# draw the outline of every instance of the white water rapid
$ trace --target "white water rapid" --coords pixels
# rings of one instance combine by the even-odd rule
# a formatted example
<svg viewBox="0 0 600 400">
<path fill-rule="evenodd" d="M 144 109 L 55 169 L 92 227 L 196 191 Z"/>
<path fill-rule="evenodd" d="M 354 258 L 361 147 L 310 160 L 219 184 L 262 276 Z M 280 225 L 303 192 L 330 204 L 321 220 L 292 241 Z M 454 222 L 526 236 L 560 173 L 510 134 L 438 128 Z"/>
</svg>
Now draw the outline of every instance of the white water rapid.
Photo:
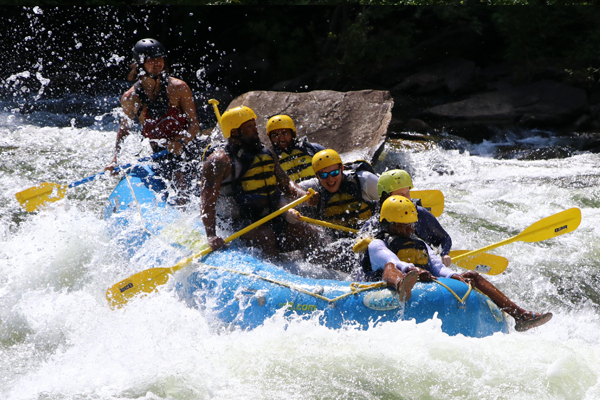
<svg viewBox="0 0 600 400">
<path fill-rule="evenodd" d="M 102 216 L 103 204 L 118 180 L 114 177 L 95 181 L 68 191 L 66 198 L 35 214 L 21 210 L 14 194 L 41 182 L 69 183 L 102 171 L 113 153 L 115 136 L 115 125 L 59 128 L 23 120 L 20 115 L 7 112 L 0 115 L 0 396 L 1 400 L 233 399 L 600 399 L 600 208 L 600 155 L 583 153 L 564 159 L 544 161 L 498 160 L 465 152 L 434 149 L 410 153 L 388 151 L 385 163 L 392 167 L 401 162 L 411 167 L 416 189 L 440 189 L 445 195 L 445 211 L 439 220 L 452 236 L 455 249 L 474 249 L 514 236 L 538 220 L 573 206 L 582 209 L 582 223 L 576 231 L 541 243 L 517 242 L 491 251 L 510 259 L 507 272 L 489 279 L 517 303 L 535 311 L 551 310 L 555 316 L 548 324 L 524 333 L 499 334 L 481 340 L 442 333 L 439 319 L 416 325 L 413 321 L 383 324 L 365 331 L 353 329 L 329 330 L 313 322 L 276 317 L 254 331 L 214 330 L 199 310 L 189 308 L 166 290 L 115 312 L 109 309 L 104 295 L 108 287 L 134 272 L 139 265 L 130 263 L 111 240 Z M 133 136 L 126 142 L 120 162 L 129 162 L 148 154 L 145 145 Z"/>
</svg>

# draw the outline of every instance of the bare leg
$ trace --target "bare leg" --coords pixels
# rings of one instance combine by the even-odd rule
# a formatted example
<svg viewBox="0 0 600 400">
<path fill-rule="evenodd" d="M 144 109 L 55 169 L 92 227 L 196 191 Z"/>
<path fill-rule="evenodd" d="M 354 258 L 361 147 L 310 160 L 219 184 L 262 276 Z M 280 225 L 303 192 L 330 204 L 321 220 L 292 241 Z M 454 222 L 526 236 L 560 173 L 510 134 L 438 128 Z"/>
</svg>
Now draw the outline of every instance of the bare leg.
<svg viewBox="0 0 600 400">
<path fill-rule="evenodd" d="M 179 205 L 183 205 L 187 204 L 189 200 L 188 187 L 185 175 L 181 170 L 173 172 L 173 182 L 175 187 L 177 191 L 176 204 Z"/>
<path fill-rule="evenodd" d="M 515 329 L 518 331 L 524 331 L 534 327 L 542 325 L 552 318 L 552 313 L 537 313 L 529 312 L 518 306 L 492 284 L 475 271 L 468 271 L 460 275 L 474 287 L 486 295 L 502 310 L 506 312 L 514 318 L 516 322 Z"/>
<path fill-rule="evenodd" d="M 241 236 L 241 238 L 247 246 L 255 247 L 259 249 L 269 258 L 277 258 L 279 253 L 277 243 L 277 239 L 274 232 L 270 227 L 262 225 L 252 230 Z"/>
<path fill-rule="evenodd" d="M 310 225 L 302 223 L 290 224 L 288 223 L 281 242 L 281 252 L 287 252 L 297 250 L 305 250 L 309 251 L 320 246 L 320 232 Z"/>
</svg>

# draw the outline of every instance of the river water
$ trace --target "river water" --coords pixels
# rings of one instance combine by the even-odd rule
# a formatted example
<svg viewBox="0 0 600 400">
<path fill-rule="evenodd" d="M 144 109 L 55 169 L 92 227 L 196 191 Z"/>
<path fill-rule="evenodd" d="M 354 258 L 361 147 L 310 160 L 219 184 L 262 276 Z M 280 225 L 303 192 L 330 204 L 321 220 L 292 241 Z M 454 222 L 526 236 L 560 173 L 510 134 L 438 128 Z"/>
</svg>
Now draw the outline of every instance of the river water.
<svg viewBox="0 0 600 400">
<path fill-rule="evenodd" d="M 100 172 L 111 158 L 117 128 L 111 113 L 82 129 L 71 116 L 48 114 L 25 115 L 5 109 L 0 120 L 0 399 L 80 400 L 87 399 L 415 399 L 600 399 L 600 279 L 599 274 L 600 220 L 600 155 L 583 153 L 566 159 L 542 161 L 496 160 L 489 154 L 494 144 L 471 145 L 467 151 L 433 149 L 398 153 L 388 146 L 383 166 L 408 165 L 417 189 L 440 189 L 447 200 L 441 223 L 452 236 L 455 249 L 474 249 L 514 236 L 538 220 L 571 207 L 581 208 L 583 221 L 577 231 L 540 243 L 517 242 L 491 251 L 511 260 L 507 272 L 489 279 L 517 303 L 528 309 L 553 311 L 555 317 L 546 325 L 524 333 L 500 334 L 480 339 L 445 335 L 438 319 L 417 325 L 412 321 L 383 324 L 365 331 L 353 329 L 329 330 L 312 321 L 275 317 L 253 331 L 216 329 L 199 310 L 189 308 L 167 289 L 118 311 L 110 310 L 104 297 L 107 287 L 145 267 L 137 260 L 128 260 L 108 234 L 102 215 L 104 204 L 118 178 L 99 179 L 69 191 L 66 198 L 37 213 L 25 213 L 15 199 L 15 193 L 41 182 L 69 183 Z M 127 139 L 120 162 L 133 161 L 148 154 L 147 146 L 134 136 Z M 531 132 L 529 140 L 545 140 Z"/>
</svg>

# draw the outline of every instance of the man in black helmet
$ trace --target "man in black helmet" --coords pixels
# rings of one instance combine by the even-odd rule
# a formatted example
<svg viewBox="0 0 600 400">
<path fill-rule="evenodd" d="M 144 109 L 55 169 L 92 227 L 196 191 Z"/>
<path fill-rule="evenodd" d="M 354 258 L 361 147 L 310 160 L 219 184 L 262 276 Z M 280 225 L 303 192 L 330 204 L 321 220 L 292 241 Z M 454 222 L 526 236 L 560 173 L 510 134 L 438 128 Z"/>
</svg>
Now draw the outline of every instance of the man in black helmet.
<svg viewBox="0 0 600 400">
<path fill-rule="evenodd" d="M 175 201 L 178 205 L 186 203 L 191 189 L 194 184 L 193 179 L 200 154 L 204 146 L 196 137 L 199 131 L 199 125 L 192 93 L 188 85 L 183 81 L 170 76 L 164 60 L 167 54 L 163 45 L 155 39 L 141 39 L 133 48 L 134 61 L 128 77 L 130 81 L 137 80 L 135 84 L 121 97 L 123 116 L 117 133 L 115 153 L 111 164 L 105 168 L 112 171 L 117 163 L 117 157 L 123 140 L 130 132 L 136 117 L 142 125 L 142 135 L 149 140 L 154 153 L 166 150 L 170 151 L 168 155 L 159 159 L 155 172 L 169 182 L 173 183 L 178 194 Z"/>
</svg>

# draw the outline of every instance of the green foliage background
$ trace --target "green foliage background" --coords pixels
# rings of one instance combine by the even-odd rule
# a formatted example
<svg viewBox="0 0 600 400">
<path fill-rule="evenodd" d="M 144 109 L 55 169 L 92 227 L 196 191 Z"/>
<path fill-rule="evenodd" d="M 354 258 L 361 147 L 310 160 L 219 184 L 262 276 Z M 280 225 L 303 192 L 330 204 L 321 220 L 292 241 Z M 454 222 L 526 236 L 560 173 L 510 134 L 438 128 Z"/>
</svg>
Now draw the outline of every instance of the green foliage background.
<svg viewBox="0 0 600 400">
<path fill-rule="evenodd" d="M 554 7 L 544 6 L 506 7 L 484 6 L 479 4 L 541 4 L 533 1 L 422 1 L 418 7 L 407 1 L 359 1 L 311 2 L 305 1 L 237 0 L 238 5 L 206 6 L 209 2 L 187 2 L 169 1 L 170 6 L 161 6 L 159 1 L 144 2 L 144 6 L 94 6 L 98 4 L 124 4 L 118 1 L 108 2 L 83 1 L 74 6 L 48 1 L 35 2 L 44 12 L 38 16 L 31 7 L 4 7 L 0 21 L 11 29 L 5 32 L 0 51 L 5 62 L 3 74 L 15 73 L 44 59 L 47 69 L 64 64 L 59 72 L 74 71 L 81 75 L 90 70 L 104 70 L 108 77 L 123 76 L 125 64 L 106 67 L 106 61 L 114 52 L 127 57 L 133 42 L 143 37 L 156 37 L 166 45 L 174 60 L 189 68 L 181 73 L 193 74 L 198 67 L 228 60 L 227 68 L 208 70 L 208 79 L 231 86 L 238 92 L 266 88 L 278 82 L 317 72 L 368 82 L 373 86 L 384 83 L 381 71 L 392 65 L 404 66 L 423 65 L 452 57 L 461 57 L 475 61 L 481 68 L 501 62 L 511 62 L 521 80 L 531 80 L 547 74 L 561 75 L 580 85 L 594 85 L 600 62 L 600 8 L 587 6 Z M 35 37 L 35 52 L 21 50 L 25 36 Z M 43 37 L 33 30 L 34 26 L 43 26 L 54 32 L 52 37 Z M 76 32 L 83 45 L 79 50 L 68 50 Z M 262 65 L 261 74 L 243 71 L 253 63 Z M 544 1 L 543 4 L 564 4 L 560 1 Z M 312 4 L 296 6 L 288 4 Z"/>
</svg>

